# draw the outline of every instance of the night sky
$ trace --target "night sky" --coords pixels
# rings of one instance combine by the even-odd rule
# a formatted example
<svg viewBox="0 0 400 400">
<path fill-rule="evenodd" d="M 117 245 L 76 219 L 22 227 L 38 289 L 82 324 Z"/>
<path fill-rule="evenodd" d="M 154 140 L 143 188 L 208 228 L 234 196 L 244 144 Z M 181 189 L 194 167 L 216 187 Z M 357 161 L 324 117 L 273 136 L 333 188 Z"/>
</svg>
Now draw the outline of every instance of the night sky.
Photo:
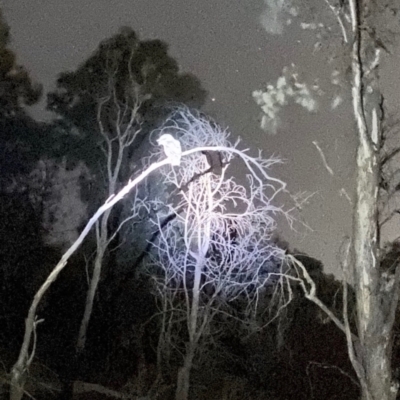
<svg viewBox="0 0 400 400">
<path fill-rule="evenodd" d="M 299 29 L 301 18 L 296 18 L 278 35 L 268 34 L 261 23 L 271 17 L 263 0 L 217 0 L 190 1 L 186 0 L 91 0 L 2 0 L 0 4 L 7 22 L 11 26 L 12 48 L 16 52 L 19 62 L 29 70 L 33 78 L 44 85 L 45 92 L 53 89 L 58 74 L 63 71 L 73 70 L 96 49 L 100 41 L 115 34 L 121 26 L 131 26 L 139 35 L 140 39 L 161 39 L 170 45 L 170 56 L 175 58 L 183 71 L 196 75 L 209 94 L 205 110 L 219 122 L 244 139 L 246 147 L 262 148 L 267 155 L 278 153 L 287 163 L 275 169 L 275 174 L 288 182 L 288 188 L 293 194 L 305 191 L 315 193 L 300 215 L 311 229 L 298 224 L 296 234 L 282 221 L 283 238 L 289 241 L 291 248 L 295 247 L 323 261 L 327 272 L 337 271 L 337 255 L 341 240 L 350 232 L 351 218 L 349 201 L 338 193 L 342 187 L 352 195 L 355 140 L 348 89 L 344 90 L 344 102 L 334 111 L 330 110 L 331 88 L 327 83 L 331 67 L 327 68 L 327 59 L 341 41 L 334 41 L 315 52 L 315 33 Z M 252 98 L 252 91 L 261 88 L 268 82 L 275 83 L 283 68 L 293 63 L 298 65 L 302 80 L 312 84 L 316 79 L 324 90 L 319 99 L 319 111 L 312 115 L 298 106 L 289 105 L 281 117 L 283 121 L 276 135 L 268 135 L 259 128 L 259 109 Z M 333 178 L 325 169 L 313 141 L 317 141 L 326 156 L 328 165 L 336 172 Z M 43 103 L 32 110 L 33 115 L 40 120 L 48 118 Z M 337 28 L 335 19 L 328 20 L 333 30 Z M 282 199 L 287 207 L 293 207 L 288 199 Z"/>
</svg>

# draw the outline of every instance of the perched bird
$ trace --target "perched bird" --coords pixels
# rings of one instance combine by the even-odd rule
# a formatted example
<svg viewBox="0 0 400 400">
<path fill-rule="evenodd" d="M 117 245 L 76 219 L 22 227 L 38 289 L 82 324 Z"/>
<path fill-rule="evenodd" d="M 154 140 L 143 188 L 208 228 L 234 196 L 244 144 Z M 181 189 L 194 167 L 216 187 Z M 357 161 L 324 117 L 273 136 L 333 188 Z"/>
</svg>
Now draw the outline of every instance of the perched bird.
<svg viewBox="0 0 400 400">
<path fill-rule="evenodd" d="M 180 164 L 181 157 L 182 151 L 180 142 L 178 140 L 174 139 L 172 135 L 168 134 L 163 134 L 157 141 L 158 144 L 163 146 L 163 149 L 165 154 L 173 166 L 179 166 Z"/>
<path fill-rule="evenodd" d="M 222 159 L 221 153 L 217 151 L 202 151 L 202 154 L 206 156 L 208 167 L 208 168 L 207 172 L 211 172 L 217 175 L 221 175 L 223 166 L 224 166 Z"/>
</svg>

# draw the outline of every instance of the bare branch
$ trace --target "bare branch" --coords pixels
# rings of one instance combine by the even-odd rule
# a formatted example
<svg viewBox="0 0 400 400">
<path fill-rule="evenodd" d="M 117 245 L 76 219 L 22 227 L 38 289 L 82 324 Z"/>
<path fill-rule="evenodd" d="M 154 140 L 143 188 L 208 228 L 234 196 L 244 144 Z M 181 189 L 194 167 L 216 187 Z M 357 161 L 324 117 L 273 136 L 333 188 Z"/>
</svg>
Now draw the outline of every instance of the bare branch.
<svg viewBox="0 0 400 400">
<path fill-rule="evenodd" d="M 316 366 L 320 368 L 327 369 L 333 369 L 338 371 L 343 375 L 350 379 L 353 384 L 359 387 L 360 386 L 358 382 L 348 373 L 346 372 L 341 368 L 337 366 L 333 365 L 326 364 L 313 361 L 310 361 L 307 367 L 307 372 L 311 364 L 311 366 Z"/>
<path fill-rule="evenodd" d="M 324 303 L 322 303 L 317 296 L 316 291 L 316 287 L 315 283 L 302 263 L 298 259 L 291 255 L 287 255 L 287 260 L 290 265 L 297 271 L 299 271 L 295 277 L 290 277 L 288 278 L 298 282 L 303 290 L 305 297 L 316 304 L 335 324 L 342 332 L 346 333 L 346 328 L 345 326 Z M 355 340 L 358 338 L 352 334 L 353 339 Z M 309 289 L 305 284 L 305 281 L 309 285 Z"/>
<path fill-rule="evenodd" d="M 324 154 L 317 141 L 313 141 L 312 143 L 314 144 L 318 151 L 320 155 L 324 165 L 327 170 L 330 174 L 332 176 L 334 176 L 334 171 L 333 173 L 332 167 L 331 169 L 327 163 L 326 158 Z"/>
<path fill-rule="evenodd" d="M 337 20 L 342 31 L 343 39 L 345 43 L 348 43 L 348 38 L 347 33 L 340 10 L 338 10 L 338 8 L 334 6 L 327 0 L 325 0 L 325 1 L 334 14 Z"/>
<path fill-rule="evenodd" d="M 324 165 L 327 170 L 332 177 L 336 176 L 335 175 L 333 170 L 328 164 L 325 155 L 323 151 L 316 140 L 312 142 L 314 144 L 318 151 L 320 155 Z M 351 198 L 347 192 L 344 188 L 341 188 L 339 192 L 341 196 L 343 196 L 347 199 L 350 204 L 351 205 L 352 205 L 352 201 Z"/>
</svg>

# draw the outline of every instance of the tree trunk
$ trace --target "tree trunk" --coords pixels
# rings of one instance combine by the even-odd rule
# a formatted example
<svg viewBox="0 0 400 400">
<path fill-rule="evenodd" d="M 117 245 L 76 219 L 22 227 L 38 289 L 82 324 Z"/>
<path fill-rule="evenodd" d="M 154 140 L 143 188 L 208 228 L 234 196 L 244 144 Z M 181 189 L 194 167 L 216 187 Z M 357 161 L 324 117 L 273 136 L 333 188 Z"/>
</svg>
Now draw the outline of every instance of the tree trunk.
<svg viewBox="0 0 400 400">
<path fill-rule="evenodd" d="M 364 349 L 365 353 L 364 362 L 366 374 L 367 390 L 362 395 L 362 400 L 395 400 L 397 393 L 397 386 L 392 383 L 391 356 L 390 352 L 391 346 L 389 340 L 383 336 L 379 339 L 377 335 L 366 342 Z"/>
<path fill-rule="evenodd" d="M 357 309 L 356 319 L 359 343 L 358 350 L 350 358 L 361 384 L 362 400 L 395 400 L 398 386 L 392 381 L 391 356 L 392 332 L 397 299 L 395 279 L 394 274 L 385 278 L 380 267 L 378 201 L 380 169 L 379 154 L 382 134 L 379 120 L 381 96 L 379 90 L 379 77 L 377 71 L 380 58 L 380 51 L 369 35 L 361 30 L 360 25 L 367 24 L 370 1 L 362 3 L 357 0 L 351 0 L 352 27 L 354 36 L 352 47 L 352 94 L 354 115 L 357 125 L 358 144 L 357 157 L 356 197 L 354 206 L 353 237 L 353 275 Z M 371 59 L 366 50 L 370 47 L 375 51 Z"/>
<path fill-rule="evenodd" d="M 93 308 L 94 300 L 98 285 L 100 279 L 103 261 L 105 248 L 100 248 L 97 252 L 93 270 L 92 276 L 87 294 L 84 313 L 81 323 L 77 342 L 76 349 L 76 353 L 79 354 L 83 352 L 86 344 L 87 331 Z"/>
<path fill-rule="evenodd" d="M 358 373 L 361 384 L 362 394 L 362 400 L 395 400 L 397 391 L 392 383 L 391 362 L 391 333 L 393 321 L 391 317 L 391 292 L 386 291 L 381 282 L 378 257 L 378 230 L 377 201 L 379 168 L 377 158 L 371 142 L 367 143 L 360 139 L 357 161 L 358 170 L 357 179 L 357 195 L 355 207 L 354 234 L 354 274 L 357 303 L 357 324 L 360 349 L 356 356 L 362 368 Z"/>
<path fill-rule="evenodd" d="M 193 363 L 193 359 L 195 351 L 195 346 L 191 343 L 190 343 L 187 350 L 184 361 L 184 365 L 179 369 L 178 374 L 177 383 L 177 387 L 175 399 L 178 400 L 188 400 L 190 384 L 190 374 Z"/>
</svg>

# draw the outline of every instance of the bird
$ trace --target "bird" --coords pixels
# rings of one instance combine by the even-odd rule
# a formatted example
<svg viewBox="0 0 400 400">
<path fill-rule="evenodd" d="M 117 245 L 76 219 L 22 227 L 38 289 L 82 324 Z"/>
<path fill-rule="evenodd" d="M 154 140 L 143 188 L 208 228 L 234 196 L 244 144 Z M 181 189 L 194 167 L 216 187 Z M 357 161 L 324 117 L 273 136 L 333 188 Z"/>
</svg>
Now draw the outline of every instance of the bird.
<svg viewBox="0 0 400 400">
<path fill-rule="evenodd" d="M 208 167 L 208 168 L 207 172 L 211 172 L 217 175 L 221 175 L 223 166 L 224 166 L 221 153 L 217 151 L 202 151 L 202 154 L 206 156 Z"/>
<path fill-rule="evenodd" d="M 179 166 L 180 164 L 182 151 L 180 142 L 176 139 L 170 134 L 162 134 L 157 140 L 157 144 L 162 145 L 165 154 L 173 166 Z"/>
</svg>

